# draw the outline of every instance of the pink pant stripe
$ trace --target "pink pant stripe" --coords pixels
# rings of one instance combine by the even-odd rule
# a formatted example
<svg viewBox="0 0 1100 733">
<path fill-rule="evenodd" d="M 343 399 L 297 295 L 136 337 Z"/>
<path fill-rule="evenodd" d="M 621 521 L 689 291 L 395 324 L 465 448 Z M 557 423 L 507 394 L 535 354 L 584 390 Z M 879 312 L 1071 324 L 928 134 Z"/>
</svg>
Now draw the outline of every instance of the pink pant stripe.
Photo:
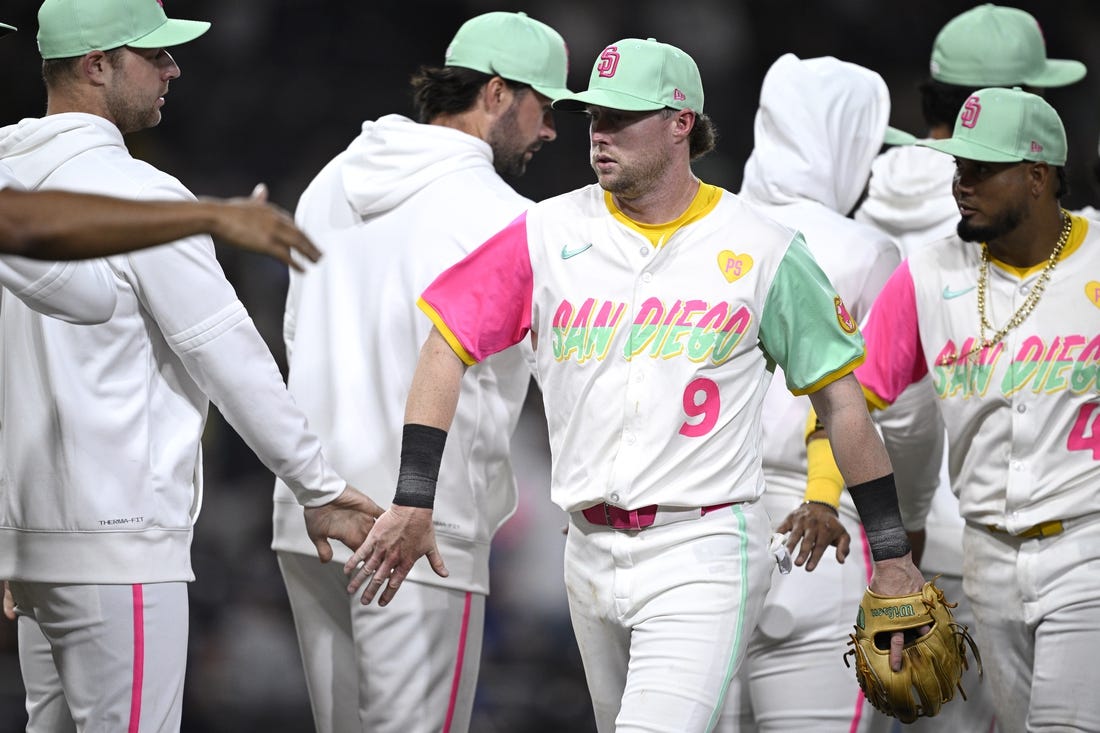
<svg viewBox="0 0 1100 733">
<path fill-rule="evenodd" d="M 142 585 L 136 583 L 132 587 L 133 609 L 133 666 L 131 710 L 128 733 L 138 733 L 140 728 L 142 688 L 143 684 L 144 658 L 144 624 L 143 591 Z"/>
<path fill-rule="evenodd" d="M 472 600 L 472 594 L 468 591 L 465 595 L 464 609 L 456 657 L 455 667 L 447 712 L 442 733 L 449 733 L 455 711 L 459 691 L 465 653 Z"/>
<path fill-rule="evenodd" d="M 873 573 L 873 563 L 868 540 L 861 524 L 860 526 L 860 540 L 862 551 L 862 555 L 867 583 L 869 584 Z M 863 711 L 865 706 L 865 697 L 861 689 L 857 695 L 855 706 L 855 711 L 850 728 L 850 733 L 856 733 L 859 729 Z"/>
</svg>

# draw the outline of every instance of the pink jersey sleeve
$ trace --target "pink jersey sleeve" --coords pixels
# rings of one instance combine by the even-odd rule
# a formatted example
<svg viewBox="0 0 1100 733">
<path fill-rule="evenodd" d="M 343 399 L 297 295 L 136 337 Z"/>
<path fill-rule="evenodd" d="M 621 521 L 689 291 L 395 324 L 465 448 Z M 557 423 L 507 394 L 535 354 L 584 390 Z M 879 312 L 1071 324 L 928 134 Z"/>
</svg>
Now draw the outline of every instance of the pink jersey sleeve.
<svg viewBox="0 0 1100 733">
<path fill-rule="evenodd" d="M 894 402 L 906 387 L 922 378 L 927 372 L 919 331 L 914 287 L 907 259 L 895 271 L 877 297 L 862 331 L 866 345 L 867 359 L 854 371 L 870 400 L 881 409 Z"/>
<path fill-rule="evenodd" d="M 439 276 L 423 293 L 418 304 L 466 364 L 472 365 L 523 340 L 531 328 L 533 278 L 528 245 L 525 212 L 506 227 Z"/>
</svg>

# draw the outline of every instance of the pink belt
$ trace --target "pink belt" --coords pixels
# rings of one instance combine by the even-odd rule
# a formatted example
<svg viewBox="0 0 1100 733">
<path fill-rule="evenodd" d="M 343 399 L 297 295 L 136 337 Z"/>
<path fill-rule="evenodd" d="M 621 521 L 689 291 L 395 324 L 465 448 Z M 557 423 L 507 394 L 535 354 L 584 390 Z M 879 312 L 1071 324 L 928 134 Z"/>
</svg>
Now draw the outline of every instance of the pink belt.
<svg viewBox="0 0 1100 733">
<path fill-rule="evenodd" d="M 736 502 L 729 502 L 699 508 L 647 506 L 634 510 L 626 510 L 609 504 L 603 503 L 585 509 L 581 512 L 587 521 L 593 524 L 605 526 L 620 530 L 639 530 L 655 525 L 698 518 L 716 510 L 732 506 Z"/>
</svg>

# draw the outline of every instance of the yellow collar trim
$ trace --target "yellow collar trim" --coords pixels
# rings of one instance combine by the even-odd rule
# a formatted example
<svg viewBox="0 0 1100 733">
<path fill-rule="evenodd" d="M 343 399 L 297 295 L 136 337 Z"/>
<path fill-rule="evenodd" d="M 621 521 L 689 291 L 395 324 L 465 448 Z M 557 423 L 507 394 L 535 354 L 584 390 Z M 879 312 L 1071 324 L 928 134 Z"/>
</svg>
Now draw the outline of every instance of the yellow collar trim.
<svg viewBox="0 0 1100 733">
<path fill-rule="evenodd" d="M 707 215 L 715 208 L 721 197 L 722 188 L 701 182 L 698 192 L 685 212 L 671 222 L 660 224 L 648 224 L 635 221 L 623 213 L 614 203 L 612 195 L 604 190 L 604 199 L 606 207 L 611 215 L 626 226 L 640 233 L 650 241 L 656 249 L 664 245 L 678 229 Z"/>
<path fill-rule="evenodd" d="M 1088 232 L 1088 221 L 1082 217 L 1070 214 L 1071 222 L 1071 232 L 1066 244 L 1059 257 L 1058 262 L 1065 260 L 1080 247 Z M 999 268 L 1016 276 L 1022 280 L 1043 270 L 1047 264 L 1045 260 L 1035 265 L 1023 268 L 1010 265 L 991 256 L 991 261 Z"/>
</svg>

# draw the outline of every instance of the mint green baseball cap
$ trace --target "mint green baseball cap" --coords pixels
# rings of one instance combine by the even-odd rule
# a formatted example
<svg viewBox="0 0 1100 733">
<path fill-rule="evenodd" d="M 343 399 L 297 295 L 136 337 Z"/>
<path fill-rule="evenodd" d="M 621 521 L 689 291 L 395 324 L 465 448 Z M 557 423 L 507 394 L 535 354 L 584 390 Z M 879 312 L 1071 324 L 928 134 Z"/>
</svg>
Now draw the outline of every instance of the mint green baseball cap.
<svg viewBox="0 0 1100 733">
<path fill-rule="evenodd" d="M 2 37 L 18 30 L 13 26 L 4 23 L 0 23 L 0 37 Z"/>
<path fill-rule="evenodd" d="M 497 11 L 483 14 L 470 19 L 461 26 L 446 50 L 444 66 L 467 68 L 531 86 L 536 92 L 553 99 L 572 93 L 567 87 L 568 61 L 567 47 L 561 35 L 551 27 L 520 12 L 507 12 Z"/>
<path fill-rule="evenodd" d="M 982 87 L 1019 85 L 1043 88 L 1065 86 L 1079 81 L 1086 73 L 1086 66 L 1077 60 L 1047 59 L 1045 41 L 1040 26 L 1034 17 L 1021 9 L 984 4 L 956 16 L 943 27 L 935 39 L 930 65 L 931 76 L 936 81 L 963 86 Z"/>
<path fill-rule="evenodd" d="M 161 48 L 179 45 L 198 38 L 210 28 L 210 22 L 170 19 L 166 16 L 161 0 L 45 0 L 38 11 L 39 29 L 37 40 L 42 59 L 66 58 L 80 56 L 95 50 L 107 51 L 124 46 L 136 48 Z"/>
<path fill-rule="evenodd" d="M 978 90 L 963 105 L 955 124 L 952 137 L 944 140 L 920 141 L 917 145 L 934 149 L 959 158 L 987 162 L 1009 162 L 1032 161 L 1063 167 L 1067 158 L 1067 140 L 1062 122 L 1056 111 L 1043 98 L 1016 88 L 995 87 Z"/>
<path fill-rule="evenodd" d="M 595 61 L 586 91 L 556 99 L 552 105 L 556 109 L 567 111 L 582 111 L 590 105 L 625 111 L 647 111 L 667 108 L 703 111 L 704 94 L 699 70 L 693 59 L 680 48 L 651 39 L 626 38 L 606 47 Z"/>
</svg>

